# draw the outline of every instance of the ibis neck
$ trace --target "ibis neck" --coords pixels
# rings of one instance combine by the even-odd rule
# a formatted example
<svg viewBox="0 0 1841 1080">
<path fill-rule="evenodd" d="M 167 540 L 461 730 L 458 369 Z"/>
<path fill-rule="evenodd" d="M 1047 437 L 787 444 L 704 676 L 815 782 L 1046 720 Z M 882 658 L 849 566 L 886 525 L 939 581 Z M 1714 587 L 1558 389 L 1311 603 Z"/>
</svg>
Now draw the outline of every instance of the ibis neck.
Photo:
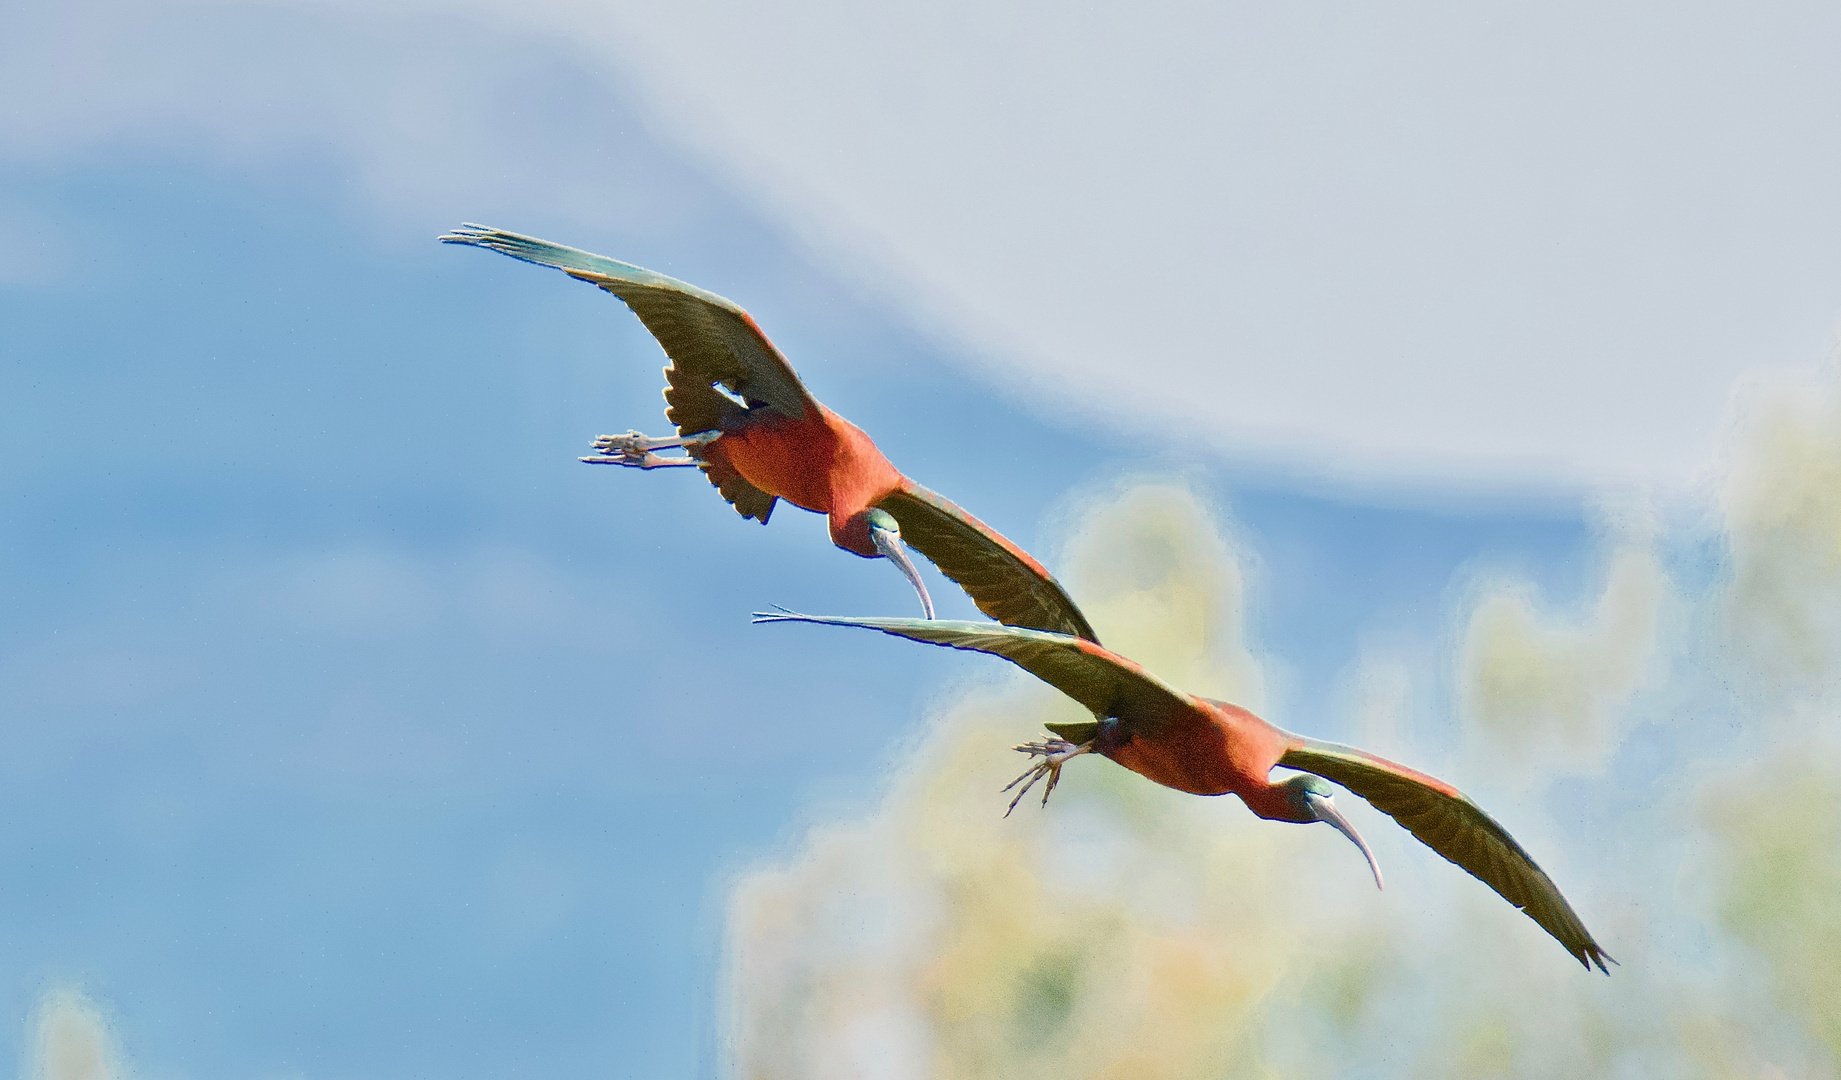
<svg viewBox="0 0 1841 1080">
<path fill-rule="evenodd" d="M 833 513 L 830 519 L 830 536 L 836 546 L 865 558 L 878 558 L 883 556 L 871 536 L 867 507 L 848 517 Z"/>
<path fill-rule="evenodd" d="M 1311 823 L 1319 819 L 1299 805 L 1285 785 L 1269 783 L 1260 788 L 1241 793 L 1242 800 L 1254 814 L 1262 819 L 1294 823 Z"/>
</svg>

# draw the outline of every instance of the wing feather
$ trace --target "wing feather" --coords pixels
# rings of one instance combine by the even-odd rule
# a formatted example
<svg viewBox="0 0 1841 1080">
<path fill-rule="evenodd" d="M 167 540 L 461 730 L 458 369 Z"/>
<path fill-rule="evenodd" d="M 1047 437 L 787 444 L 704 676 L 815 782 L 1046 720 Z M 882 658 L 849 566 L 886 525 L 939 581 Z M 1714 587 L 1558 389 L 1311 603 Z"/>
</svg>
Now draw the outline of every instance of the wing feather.
<svg viewBox="0 0 1841 1080">
<path fill-rule="evenodd" d="M 756 622 L 792 621 L 863 628 L 934 645 L 990 654 L 1007 660 L 1062 691 L 1101 718 L 1121 718 L 1141 731 L 1197 713 L 1198 701 L 1158 679 L 1134 663 L 1089 640 L 1068 635 L 1025 628 L 966 621 L 887 618 L 854 618 L 809 616 L 792 613 L 756 613 Z"/>
<path fill-rule="evenodd" d="M 1295 744 L 1278 762 L 1282 766 L 1313 773 L 1347 788 L 1395 820 L 1438 854 L 1478 878 L 1544 928 L 1589 970 L 1595 964 L 1603 972 L 1611 957 L 1598 945 L 1554 883 L 1511 835 L 1486 812 L 1452 786 L 1387 760 L 1350 747 L 1290 735 Z"/>
<path fill-rule="evenodd" d="M 744 406 L 715 388 L 719 384 L 747 402 L 764 404 L 795 420 L 817 406 L 788 363 L 744 310 L 727 299 L 673 278 L 623 262 L 524 235 L 469 224 L 439 238 L 442 242 L 482 247 L 531 263 L 552 267 L 600 287 L 623 300 L 649 330 L 672 361 L 666 372 L 666 417 L 684 435 L 719 429 L 744 410 Z M 766 522 L 777 499 L 748 482 L 731 468 L 706 466 L 704 470 L 714 486 L 744 516 Z"/>
<path fill-rule="evenodd" d="M 553 267 L 602 288 L 623 300 L 654 335 L 683 377 L 709 386 L 719 383 L 748 402 L 764 402 L 791 419 L 801 419 L 815 404 L 788 363 L 743 309 L 727 299 L 665 275 L 619 261 L 528 236 L 469 224 L 441 237 L 440 241 L 483 247 L 532 263 Z"/>
<path fill-rule="evenodd" d="M 945 576 L 961 586 L 985 614 L 1003 624 L 1097 640 L 1091 626 L 1063 588 L 1042 565 L 1009 540 L 945 498 L 904 478 L 904 486 L 876 505 L 896 518 L 903 540 L 931 560 Z"/>
</svg>

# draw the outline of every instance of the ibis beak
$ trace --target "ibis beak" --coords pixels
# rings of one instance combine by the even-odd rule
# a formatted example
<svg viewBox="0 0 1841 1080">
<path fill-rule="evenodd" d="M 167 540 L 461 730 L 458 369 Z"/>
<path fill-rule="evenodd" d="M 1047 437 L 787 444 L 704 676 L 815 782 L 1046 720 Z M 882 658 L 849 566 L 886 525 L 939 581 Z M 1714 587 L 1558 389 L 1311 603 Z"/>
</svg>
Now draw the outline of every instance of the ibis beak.
<svg viewBox="0 0 1841 1080">
<path fill-rule="evenodd" d="M 934 607 L 926 587 L 898 534 L 892 530 L 871 526 L 870 532 L 873 543 L 879 552 L 898 567 L 917 591 L 922 604 L 925 618 L 931 620 L 935 618 Z"/>
<path fill-rule="evenodd" d="M 1319 795 L 1313 792 L 1306 792 L 1304 797 L 1307 804 L 1319 820 L 1330 824 L 1356 844 L 1366 858 L 1373 874 L 1378 888 L 1384 888 L 1381 870 L 1373 853 L 1358 832 L 1334 804 L 1331 797 Z"/>
</svg>

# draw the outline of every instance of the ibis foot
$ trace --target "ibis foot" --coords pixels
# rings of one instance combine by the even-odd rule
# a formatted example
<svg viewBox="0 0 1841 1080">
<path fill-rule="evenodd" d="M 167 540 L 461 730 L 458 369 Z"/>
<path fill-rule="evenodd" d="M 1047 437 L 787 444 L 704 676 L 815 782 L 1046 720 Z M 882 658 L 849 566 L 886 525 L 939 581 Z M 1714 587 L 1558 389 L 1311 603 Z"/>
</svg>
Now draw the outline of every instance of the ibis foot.
<svg viewBox="0 0 1841 1080">
<path fill-rule="evenodd" d="M 659 449 L 679 447 L 691 450 L 705 446 L 719 438 L 722 432 L 713 430 L 686 436 L 651 437 L 630 429 L 625 435 L 602 435 L 594 441 L 595 455 L 580 457 L 581 462 L 593 464 L 612 464 L 645 469 L 664 467 L 698 465 L 698 459 L 688 456 L 665 457 L 652 452 Z"/>
<path fill-rule="evenodd" d="M 1062 766 L 1075 757 L 1093 751 L 1093 742 L 1077 745 L 1060 738 L 1051 738 L 1044 741 L 1016 745 L 1013 750 L 1043 759 L 1032 763 L 1030 768 L 1003 789 L 1007 792 L 1019 784 L 1023 784 L 1006 811 L 1006 818 L 1033 786 L 1045 776 L 1049 778 L 1041 799 L 1044 807 L 1058 782 Z"/>
</svg>

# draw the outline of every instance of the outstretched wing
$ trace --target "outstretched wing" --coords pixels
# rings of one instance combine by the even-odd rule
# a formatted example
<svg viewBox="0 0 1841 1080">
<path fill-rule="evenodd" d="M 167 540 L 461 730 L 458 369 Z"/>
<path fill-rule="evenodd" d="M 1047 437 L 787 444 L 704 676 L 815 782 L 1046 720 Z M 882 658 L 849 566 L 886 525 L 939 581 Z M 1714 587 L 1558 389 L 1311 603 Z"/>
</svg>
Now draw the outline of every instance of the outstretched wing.
<svg viewBox="0 0 1841 1080">
<path fill-rule="evenodd" d="M 1003 657 L 1063 692 L 1101 718 L 1117 718 L 1141 732 L 1197 714 L 1198 704 L 1192 697 L 1171 687 L 1132 662 L 1087 639 L 1025 628 L 964 621 L 887 618 L 855 618 L 808 616 L 794 613 L 756 613 L 755 622 L 791 621 L 865 628 L 920 642 Z"/>
<path fill-rule="evenodd" d="M 794 420 L 817 407 L 788 363 L 743 309 L 724 298 L 678 280 L 630 264 L 528 236 L 469 224 L 439 238 L 442 242 L 479 246 L 536 264 L 553 267 L 603 288 L 626 302 L 668 354 L 667 418 L 685 435 L 722 428 L 743 406 L 714 388 L 718 383 L 750 405 L 764 404 Z M 766 522 L 775 498 L 753 486 L 731 468 L 705 468 L 711 480 L 741 514 Z"/>
<path fill-rule="evenodd" d="M 1490 887 L 1546 930 L 1589 970 L 1594 963 L 1603 972 L 1610 957 L 1597 944 L 1553 882 L 1504 828 L 1473 802 L 1452 786 L 1390 761 L 1350 747 L 1290 735 L 1293 745 L 1278 762 L 1282 766 L 1312 773 L 1345 787 L 1408 829 L 1419 840 Z"/>
<path fill-rule="evenodd" d="M 903 541 L 922 553 L 971 596 L 978 608 L 999 623 L 1097 640 L 1091 626 L 1063 588 L 1042 565 L 1009 540 L 945 498 L 904 478 L 903 486 L 876 505 L 896 518 Z"/>
<path fill-rule="evenodd" d="M 580 250 L 526 236 L 470 224 L 439 238 L 444 242 L 480 246 L 532 263 L 559 268 L 572 276 L 597 285 L 624 300 L 647 327 L 682 374 L 708 384 L 720 383 L 749 402 L 764 402 L 791 419 L 801 419 L 814 404 L 790 366 L 744 310 L 727 299 L 662 274 Z"/>
</svg>

